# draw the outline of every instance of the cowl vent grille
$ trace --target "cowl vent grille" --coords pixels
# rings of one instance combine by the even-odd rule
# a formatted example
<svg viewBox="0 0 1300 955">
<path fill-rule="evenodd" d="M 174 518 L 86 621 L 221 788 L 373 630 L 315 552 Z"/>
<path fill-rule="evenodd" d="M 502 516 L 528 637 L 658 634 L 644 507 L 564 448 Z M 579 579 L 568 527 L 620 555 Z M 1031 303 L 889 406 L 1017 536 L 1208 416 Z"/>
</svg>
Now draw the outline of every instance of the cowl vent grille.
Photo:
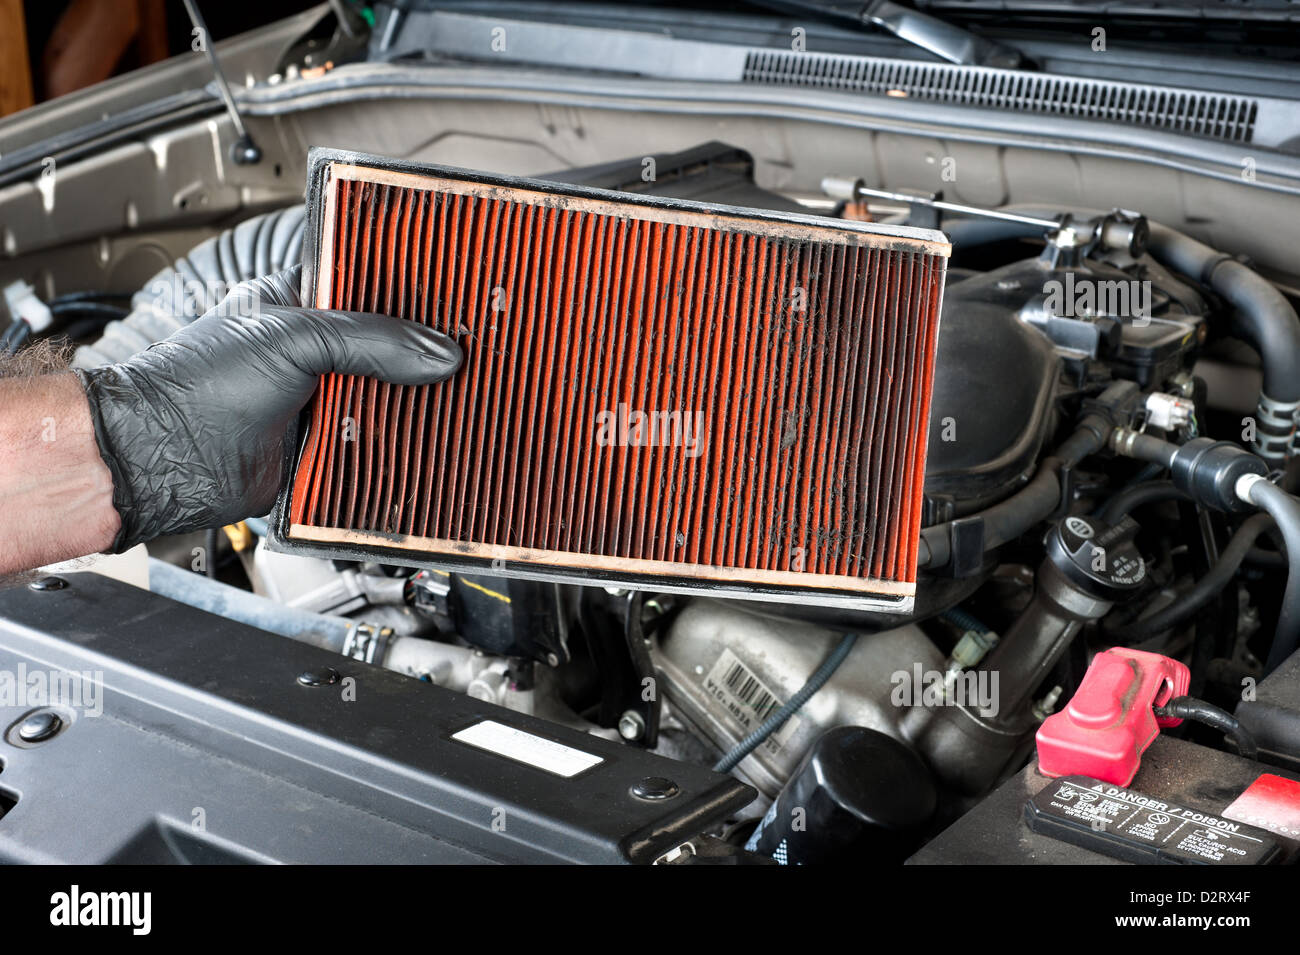
<svg viewBox="0 0 1300 955">
<path fill-rule="evenodd" d="M 1249 97 L 1192 92 L 1147 85 L 1062 77 L 999 69 L 919 63 L 857 56 L 754 50 L 747 54 L 743 76 L 744 82 L 851 90 L 972 106 L 1079 117 L 1160 129 L 1232 142 L 1251 142 L 1259 104 Z"/>
</svg>

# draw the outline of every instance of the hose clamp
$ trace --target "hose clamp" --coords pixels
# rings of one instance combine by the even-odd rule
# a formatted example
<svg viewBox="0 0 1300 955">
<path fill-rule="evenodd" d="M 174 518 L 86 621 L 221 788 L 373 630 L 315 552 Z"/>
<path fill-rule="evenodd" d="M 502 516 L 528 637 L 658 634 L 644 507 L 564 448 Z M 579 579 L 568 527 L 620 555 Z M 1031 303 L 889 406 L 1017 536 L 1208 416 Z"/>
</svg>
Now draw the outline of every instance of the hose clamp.
<svg viewBox="0 0 1300 955">
<path fill-rule="evenodd" d="M 1238 478 L 1234 487 L 1234 492 L 1239 499 L 1247 503 L 1255 503 L 1252 498 L 1251 494 L 1254 487 L 1258 482 L 1263 481 L 1267 482 L 1267 478 L 1259 474 L 1245 474 Z"/>
<path fill-rule="evenodd" d="M 1282 465 L 1293 452 L 1297 436 L 1297 419 L 1300 415 L 1300 401 L 1281 402 L 1261 393 L 1257 406 L 1254 451 L 1272 464 Z"/>
<path fill-rule="evenodd" d="M 361 622 L 354 624 L 348 631 L 342 650 L 343 655 L 363 662 L 375 664 L 382 663 L 394 633 L 393 628 Z"/>
<path fill-rule="evenodd" d="M 1283 427 L 1293 427 L 1298 414 L 1300 414 L 1300 401 L 1283 402 L 1271 398 L 1265 394 L 1261 393 L 1257 406 L 1260 419 L 1270 423 L 1275 423 Z"/>
</svg>

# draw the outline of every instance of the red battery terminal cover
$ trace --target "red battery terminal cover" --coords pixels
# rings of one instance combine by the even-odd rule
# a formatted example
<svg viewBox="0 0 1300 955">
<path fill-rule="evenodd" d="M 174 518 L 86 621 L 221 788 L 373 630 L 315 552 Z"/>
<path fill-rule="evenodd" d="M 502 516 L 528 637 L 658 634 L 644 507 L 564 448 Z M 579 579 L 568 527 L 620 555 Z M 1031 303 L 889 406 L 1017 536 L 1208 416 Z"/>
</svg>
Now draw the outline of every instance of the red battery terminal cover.
<svg viewBox="0 0 1300 955">
<path fill-rule="evenodd" d="M 1173 727 L 1182 722 L 1176 718 L 1158 718 L 1152 710 L 1187 692 L 1191 673 L 1186 665 L 1160 654 L 1115 647 L 1094 657 L 1076 693 L 1064 709 L 1048 717 L 1036 733 L 1039 771 L 1049 776 L 1085 775 L 1120 786 L 1127 786 L 1136 774 L 1143 754 L 1157 736 L 1161 727 Z"/>
</svg>

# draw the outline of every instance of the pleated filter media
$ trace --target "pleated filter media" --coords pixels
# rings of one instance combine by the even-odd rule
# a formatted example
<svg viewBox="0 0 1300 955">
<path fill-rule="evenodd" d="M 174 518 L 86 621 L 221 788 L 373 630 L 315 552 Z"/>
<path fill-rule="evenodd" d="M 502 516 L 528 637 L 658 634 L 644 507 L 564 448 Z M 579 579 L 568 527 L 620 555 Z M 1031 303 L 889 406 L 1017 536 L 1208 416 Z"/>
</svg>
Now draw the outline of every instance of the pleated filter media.
<svg viewBox="0 0 1300 955">
<path fill-rule="evenodd" d="M 941 233 L 712 205 L 402 163 L 320 149 L 312 151 L 305 289 L 316 306 L 386 313 L 440 329 L 458 340 L 466 358 L 458 375 L 442 385 L 408 388 L 345 375 L 325 375 L 310 407 L 293 478 L 277 517 L 279 546 L 303 552 L 544 579 L 904 611 L 914 592 L 932 372 L 948 246 Z"/>
</svg>

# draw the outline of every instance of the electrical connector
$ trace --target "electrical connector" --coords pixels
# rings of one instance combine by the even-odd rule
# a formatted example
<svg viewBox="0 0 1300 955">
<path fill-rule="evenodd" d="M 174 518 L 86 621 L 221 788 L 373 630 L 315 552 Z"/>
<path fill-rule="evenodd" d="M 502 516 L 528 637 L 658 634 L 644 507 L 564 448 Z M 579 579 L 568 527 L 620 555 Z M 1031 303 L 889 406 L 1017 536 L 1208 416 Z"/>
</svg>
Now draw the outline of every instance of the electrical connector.
<svg viewBox="0 0 1300 955">
<path fill-rule="evenodd" d="M 38 334 L 53 324 L 53 314 L 50 308 L 37 296 L 33 287 L 24 281 L 20 280 L 12 283 L 4 288 L 4 298 L 11 317 L 14 322 L 22 321 L 26 323 L 33 334 Z"/>
<path fill-rule="evenodd" d="M 1167 393 L 1153 393 L 1146 397 L 1145 406 L 1147 414 L 1147 424 L 1168 431 L 1179 430 L 1188 426 L 1195 416 L 1195 405 L 1190 399 Z"/>
</svg>

